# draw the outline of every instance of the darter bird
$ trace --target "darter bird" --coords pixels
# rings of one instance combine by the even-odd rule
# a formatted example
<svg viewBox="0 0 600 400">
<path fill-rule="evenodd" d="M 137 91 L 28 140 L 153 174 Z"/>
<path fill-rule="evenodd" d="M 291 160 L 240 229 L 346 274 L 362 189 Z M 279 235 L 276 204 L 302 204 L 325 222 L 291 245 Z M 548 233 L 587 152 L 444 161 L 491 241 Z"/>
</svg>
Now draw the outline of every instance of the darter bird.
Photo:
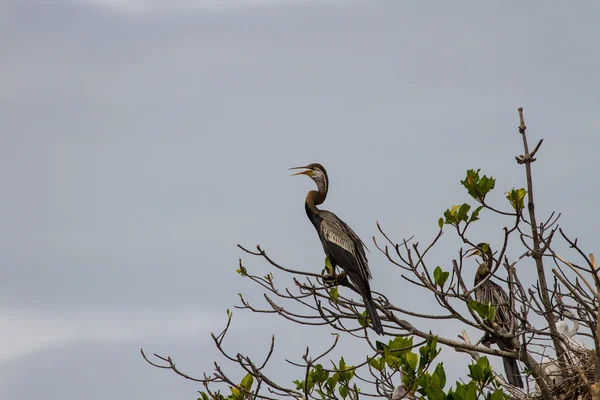
<svg viewBox="0 0 600 400">
<path fill-rule="evenodd" d="M 507 293 L 497 284 L 489 279 L 475 289 L 475 297 L 478 302 L 486 305 L 490 304 L 496 308 L 494 323 L 498 329 L 504 333 L 509 334 L 513 333 L 517 325 L 517 321 L 513 313 L 511 312 L 509 299 Z M 491 272 L 493 261 L 493 254 L 490 246 L 486 243 L 479 243 L 475 249 L 470 250 L 471 253 L 468 257 L 479 255 L 484 259 L 477 270 L 474 281 L 475 287 L 486 278 Z M 503 362 L 506 376 L 510 384 L 523 389 L 523 382 L 518 367 L 517 360 L 513 358 L 503 357 Z M 512 351 L 516 350 L 508 339 L 497 336 L 491 338 L 490 342 L 496 343 L 501 350 Z"/>
<path fill-rule="evenodd" d="M 325 201 L 328 191 L 328 174 L 322 165 L 314 163 L 303 167 L 297 167 L 289 169 L 303 169 L 305 170 L 292 175 L 307 175 L 317 184 L 317 190 L 310 190 L 306 196 L 305 209 L 308 217 L 316 229 L 324 250 L 334 270 L 337 264 L 343 269 L 357 291 L 362 297 L 369 317 L 372 323 L 374 331 L 378 334 L 383 334 L 383 328 L 372 299 L 369 281 L 371 276 L 365 251 L 365 245 L 355 232 L 345 223 L 333 213 L 325 210 L 321 210 L 316 207 Z"/>
</svg>

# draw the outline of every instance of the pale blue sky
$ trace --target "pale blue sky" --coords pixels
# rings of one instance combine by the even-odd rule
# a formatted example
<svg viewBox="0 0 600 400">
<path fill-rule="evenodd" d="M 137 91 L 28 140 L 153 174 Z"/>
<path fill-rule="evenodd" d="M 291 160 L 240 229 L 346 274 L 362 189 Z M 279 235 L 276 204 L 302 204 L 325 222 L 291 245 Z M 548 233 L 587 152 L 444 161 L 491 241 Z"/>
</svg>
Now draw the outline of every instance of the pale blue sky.
<svg viewBox="0 0 600 400">
<path fill-rule="evenodd" d="M 500 4 L 375 1 L 183 0 L 172 2 L 154 0 L 6 1 L 0 7 L 0 179 L 3 183 L 0 214 L 0 392 L 2 399 L 193 399 L 200 387 L 142 363 L 139 348 L 171 355 L 192 372 L 210 371 L 215 354 L 208 332 L 220 330 L 240 291 L 259 305 L 263 293 L 234 273 L 240 256 L 253 271 L 270 272 L 265 263 L 246 257 L 235 246 L 262 244 L 281 264 L 318 271 L 323 261 L 322 250 L 301 203 L 310 181 L 288 178 L 288 167 L 314 162 L 325 164 L 332 184 L 326 206 L 350 224 L 369 245 L 378 219 L 396 240 L 414 235 L 422 244 L 436 232 L 438 217 L 451 205 L 469 200 L 459 184 L 467 168 L 480 168 L 499 179 L 493 199 L 503 205 L 504 190 L 524 185 L 522 170 L 513 160 L 521 151 L 516 107 L 524 106 L 531 141 L 546 138 L 534 168 L 540 216 L 556 209 L 563 212 L 562 224 L 592 250 L 597 246 L 597 208 L 600 65 L 598 50 L 600 7 L 596 2 L 506 2 Z M 265 349 L 271 332 L 279 336 L 278 359 L 300 357 L 307 343 L 318 347 L 329 330 L 299 329 L 272 316 L 254 317 L 237 311 L 232 338 L 241 351 L 248 340 L 260 340 Z M 431 311 L 436 304 L 410 288 L 371 246 L 372 286 L 400 303 L 418 302 Z M 490 219 L 473 232 L 493 244 L 501 239 L 502 220 Z M 459 246 L 449 231 L 433 256 L 447 266 Z M 447 364 L 460 357 L 447 348 L 442 355 Z M 275 374 L 291 381 L 295 376 L 284 366 Z M 462 327 L 443 327 L 454 338 Z M 347 339 L 341 345 L 348 353 L 354 342 Z"/>
</svg>

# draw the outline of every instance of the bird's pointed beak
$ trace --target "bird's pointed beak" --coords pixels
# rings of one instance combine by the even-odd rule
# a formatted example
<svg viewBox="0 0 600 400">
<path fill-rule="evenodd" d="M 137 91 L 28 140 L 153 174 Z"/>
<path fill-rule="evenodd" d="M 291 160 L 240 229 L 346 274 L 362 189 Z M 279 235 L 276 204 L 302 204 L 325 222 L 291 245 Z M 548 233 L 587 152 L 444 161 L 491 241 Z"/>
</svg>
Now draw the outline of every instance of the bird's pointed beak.
<svg viewBox="0 0 600 400">
<path fill-rule="evenodd" d="M 481 256 L 482 254 L 481 250 L 477 248 L 475 248 L 468 250 L 465 254 L 466 256 L 465 258 L 467 258 L 475 256 Z M 469 254 L 470 255 L 466 255 L 467 254 Z M 468 253 L 472 253 L 470 254 Z"/>
<path fill-rule="evenodd" d="M 299 166 L 301 167 L 297 167 L 289 168 L 289 170 L 305 169 L 303 170 L 305 171 L 298 172 L 291 175 L 291 176 L 295 176 L 303 174 L 309 176 L 313 175 L 312 174 L 312 170 L 306 168 L 309 168 L 306 166 Z"/>
</svg>

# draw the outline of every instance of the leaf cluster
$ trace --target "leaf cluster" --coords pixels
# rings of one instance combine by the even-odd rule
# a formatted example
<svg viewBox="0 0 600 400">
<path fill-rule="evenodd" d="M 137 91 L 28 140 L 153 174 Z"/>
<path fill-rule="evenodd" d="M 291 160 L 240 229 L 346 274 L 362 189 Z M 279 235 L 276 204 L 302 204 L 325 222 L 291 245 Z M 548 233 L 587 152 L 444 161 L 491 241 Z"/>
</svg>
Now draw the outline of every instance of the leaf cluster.
<svg viewBox="0 0 600 400">
<path fill-rule="evenodd" d="M 465 179 L 460 182 L 467 190 L 470 196 L 479 202 L 483 203 L 487 194 L 494 189 L 495 185 L 495 178 L 491 177 L 487 177 L 486 175 L 480 176 L 480 169 L 475 170 L 471 169 L 467 171 L 467 175 Z"/>
<path fill-rule="evenodd" d="M 488 321 L 493 324 L 495 318 L 496 312 L 496 307 L 490 304 L 486 304 L 479 302 L 475 300 L 468 300 L 467 304 L 469 308 L 477 313 L 484 321 Z"/>
<path fill-rule="evenodd" d="M 332 360 L 332 370 L 325 369 L 322 364 L 318 364 L 314 365 L 307 375 L 307 381 L 296 380 L 293 382 L 296 386 L 297 390 L 305 392 L 311 396 L 314 392 L 322 399 L 328 399 L 334 397 L 336 392 L 344 399 L 348 397 L 350 390 L 356 393 L 360 392 L 355 383 L 352 382 L 355 376 L 355 367 L 346 365 L 344 358 L 342 356 L 336 366 Z"/>
</svg>

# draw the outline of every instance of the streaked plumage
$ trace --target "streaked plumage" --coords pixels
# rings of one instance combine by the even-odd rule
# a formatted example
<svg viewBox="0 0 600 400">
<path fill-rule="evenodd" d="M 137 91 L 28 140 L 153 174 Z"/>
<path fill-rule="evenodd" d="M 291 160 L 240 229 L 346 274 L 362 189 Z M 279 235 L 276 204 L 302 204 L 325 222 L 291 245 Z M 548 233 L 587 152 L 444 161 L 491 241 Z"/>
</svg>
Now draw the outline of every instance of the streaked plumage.
<svg viewBox="0 0 600 400">
<path fill-rule="evenodd" d="M 318 209 L 317 206 L 325 201 L 328 190 L 328 181 L 327 174 L 323 166 L 319 164 L 311 164 L 304 167 L 296 167 L 307 170 L 299 173 L 307 175 L 315 181 L 318 190 L 308 192 L 305 203 L 305 209 L 308 217 L 314 226 L 322 243 L 324 251 L 333 267 L 339 266 L 344 270 L 358 292 L 362 296 L 368 314 L 376 333 L 383 334 L 383 328 L 372 299 L 369 281 L 371 276 L 365 251 L 365 245 L 355 232 L 351 228 L 332 212 Z"/>
<path fill-rule="evenodd" d="M 502 287 L 488 279 L 488 280 L 475 289 L 475 297 L 478 302 L 485 304 L 490 304 L 496 307 L 496 312 L 494 321 L 497 325 L 496 328 L 507 333 L 514 332 L 517 325 L 516 319 L 511 312 L 509 299 L 507 294 Z M 493 254 L 489 244 L 481 243 L 477 245 L 478 252 L 483 257 L 484 261 L 477 270 L 474 282 L 475 286 L 481 282 L 490 274 L 493 262 Z M 523 383 L 516 359 L 503 357 L 505 373 L 510 384 L 523 389 Z M 500 337 L 493 337 L 492 342 L 496 343 L 501 350 L 511 351 L 515 350 L 509 341 Z"/>
</svg>

